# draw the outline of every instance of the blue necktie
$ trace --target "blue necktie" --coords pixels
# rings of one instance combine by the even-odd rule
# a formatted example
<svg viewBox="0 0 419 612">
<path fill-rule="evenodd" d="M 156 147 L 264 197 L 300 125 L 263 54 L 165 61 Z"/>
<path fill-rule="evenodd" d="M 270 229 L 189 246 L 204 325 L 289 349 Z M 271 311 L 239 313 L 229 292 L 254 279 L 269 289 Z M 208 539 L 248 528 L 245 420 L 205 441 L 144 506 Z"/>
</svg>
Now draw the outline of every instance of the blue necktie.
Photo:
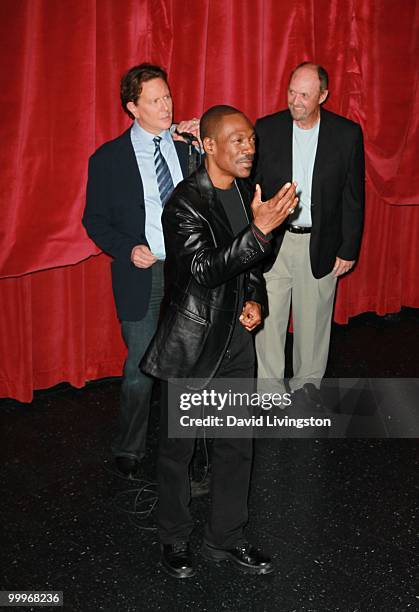
<svg viewBox="0 0 419 612">
<path fill-rule="evenodd" d="M 167 163 L 160 149 L 160 145 L 161 137 L 157 136 L 153 140 L 155 144 L 154 159 L 157 181 L 162 207 L 165 205 L 174 188 L 172 177 Z"/>
</svg>

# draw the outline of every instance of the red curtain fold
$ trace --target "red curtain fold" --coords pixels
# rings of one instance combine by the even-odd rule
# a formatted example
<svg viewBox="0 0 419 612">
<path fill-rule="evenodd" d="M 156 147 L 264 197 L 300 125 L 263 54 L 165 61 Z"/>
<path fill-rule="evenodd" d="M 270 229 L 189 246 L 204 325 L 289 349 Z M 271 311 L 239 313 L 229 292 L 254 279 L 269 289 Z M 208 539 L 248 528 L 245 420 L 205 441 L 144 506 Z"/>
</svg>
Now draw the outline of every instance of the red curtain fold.
<svg viewBox="0 0 419 612">
<path fill-rule="evenodd" d="M 24 402 L 31 401 L 34 389 L 47 388 L 65 380 L 76 387 L 82 387 L 87 381 L 103 377 L 120 375 L 125 353 L 125 348 L 121 337 L 112 296 L 110 279 L 109 258 L 102 254 L 97 257 L 92 257 L 76 265 L 34 273 L 18 279 L 4 279 L 1 284 L 2 315 L 0 319 L 0 397 L 12 397 Z"/>
<path fill-rule="evenodd" d="M 84 196 L 86 171 L 85 164 L 87 152 L 94 147 L 94 90 L 91 86 L 95 75 L 95 3 L 67 0 L 63 2 L 35 0 L 5 0 L 0 3 L 1 43 L 0 97 L 2 134 L 0 148 L 2 219 L 0 259 L 0 276 L 11 276 L 77 262 L 93 253 L 92 246 L 80 228 L 80 212 Z"/>
<path fill-rule="evenodd" d="M 88 379 L 120 373 L 124 354 L 111 293 L 107 256 L 98 253 L 81 226 L 88 156 L 105 140 L 116 136 L 131 123 L 119 108 L 119 77 L 130 65 L 148 60 L 168 68 L 177 119 L 199 115 L 211 104 L 230 103 L 245 111 L 251 119 L 284 108 L 289 71 L 302 60 L 313 59 L 328 68 L 331 82 L 327 108 L 361 122 L 365 136 L 367 175 L 367 205 L 365 230 L 359 262 L 354 272 L 339 283 L 334 320 L 344 323 L 349 317 L 371 309 L 381 314 L 398 310 L 402 305 L 419 307 L 419 206 L 419 189 L 417 153 L 419 111 L 418 88 L 419 4 L 415 1 L 307 0 L 194 0 L 64 0 L 2 0 L 0 7 L 0 46 L 1 164 L 0 193 L 2 209 L 0 256 L 0 394 L 30 401 L 33 390 L 66 380 L 79 387 Z"/>
</svg>

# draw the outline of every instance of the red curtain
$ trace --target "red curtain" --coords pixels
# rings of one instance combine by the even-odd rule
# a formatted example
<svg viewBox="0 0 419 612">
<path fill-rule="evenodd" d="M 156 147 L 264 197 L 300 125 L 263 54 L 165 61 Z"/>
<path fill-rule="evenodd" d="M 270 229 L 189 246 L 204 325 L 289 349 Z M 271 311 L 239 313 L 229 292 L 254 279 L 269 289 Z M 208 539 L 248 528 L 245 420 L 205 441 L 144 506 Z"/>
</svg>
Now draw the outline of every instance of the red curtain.
<svg viewBox="0 0 419 612">
<path fill-rule="evenodd" d="M 0 152 L 2 217 L 0 259 L 0 395 L 30 401 L 33 389 L 47 387 L 64 380 L 81 387 L 87 379 L 120 374 L 124 354 L 111 293 L 108 259 L 96 249 L 81 227 L 88 157 L 103 141 L 116 136 L 130 124 L 119 107 L 118 90 L 120 76 L 129 66 L 147 60 L 168 68 L 177 119 L 198 115 L 214 103 L 230 103 L 245 111 L 251 119 L 285 107 L 288 73 L 298 63 L 309 58 L 324 65 L 329 71 L 331 95 L 325 107 L 359 121 L 364 128 L 367 169 L 367 205 L 365 229 L 359 262 L 354 272 L 339 283 L 334 320 L 343 323 L 363 311 L 394 312 L 405 306 L 419 307 L 419 188 L 417 156 L 419 110 L 418 85 L 419 5 L 415 0 L 400 3 L 389 0 L 283 0 L 123 0 L 2 0 L 0 7 L 0 94 L 2 135 Z"/>
</svg>

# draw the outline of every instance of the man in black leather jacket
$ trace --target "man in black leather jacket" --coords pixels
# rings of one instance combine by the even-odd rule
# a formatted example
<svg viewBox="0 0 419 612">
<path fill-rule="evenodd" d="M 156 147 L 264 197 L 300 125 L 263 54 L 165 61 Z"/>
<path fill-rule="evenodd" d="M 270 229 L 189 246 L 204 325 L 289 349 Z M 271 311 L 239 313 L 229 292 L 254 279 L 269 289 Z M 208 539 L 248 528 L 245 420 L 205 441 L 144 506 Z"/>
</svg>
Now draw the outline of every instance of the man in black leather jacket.
<svg viewBox="0 0 419 612">
<path fill-rule="evenodd" d="M 255 151 L 255 137 L 252 123 L 239 111 L 229 106 L 217 106 L 208 110 L 201 119 L 201 135 L 206 155 L 205 165 L 178 185 L 165 207 L 162 218 L 166 249 L 167 306 L 164 317 L 141 363 L 142 370 L 165 381 L 171 378 L 188 378 L 188 388 L 202 388 L 202 379 L 208 383 L 213 377 L 251 379 L 254 375 L 254 347 L 251 332 L 260 324 L 266 303 L 266 292 L 259 264 L 270 251 L 270 232 L 292 213 L 296 204 L 295 185 L 288 183 L 269 201 L 262 202 L 258 185 L 253 200 L 245 179 L 249 176 Z M 202 555 L 212 561 L 230 560 L 242 568 L 258 573 L 269 573 L 273 568 L 270 559 L 245 541 L 243 531 L 248 518 L 247 503 L 252 457 L 252 440 L 216 438 L 212 450 L 212 509 L 205 531 Z M 167 406 L 163 406 L 161 438 L 158 463 L 159 502 L 157 519 L 162 549 L 162 566 L 169 574 L 180 579 L 194 575 L 189 548 L 189 538 L 193 525 L 189 511 L 190 495 L 188 469 L 194 446 L 193 438 L 172 439 L 167 436 Z"/>
</svg>

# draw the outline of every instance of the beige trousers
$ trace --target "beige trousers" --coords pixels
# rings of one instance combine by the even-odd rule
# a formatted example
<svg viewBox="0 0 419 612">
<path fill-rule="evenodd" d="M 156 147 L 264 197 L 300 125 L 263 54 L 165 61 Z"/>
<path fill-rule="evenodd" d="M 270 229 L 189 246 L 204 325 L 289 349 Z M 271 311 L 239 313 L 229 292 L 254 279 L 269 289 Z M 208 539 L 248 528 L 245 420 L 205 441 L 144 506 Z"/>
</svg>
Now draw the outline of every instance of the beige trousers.
<svg viewBox="0 0 419 612">
<path fill-rule="evenodd" d="M 329 351 L 331 320 L 336 286 L 336 279 L 332 273 L 320 279 L 316 279 L 312 276 L 309 252 L 310 234 L 297 234 L 286 231 L 278 256 L 271 270 L 265 274 L 269 307 L 269 315 L 265 319 L 263 328 L 256 334 L 256 347 L 258 362 L 258 379 L 283 379 L 285 364 L 285 343 L 291 304 L 293 320 L 293 366 L 294 378 L 289 382 L 292 389 L 299 388 L 308 379 L 321 379 L 325 373 Z"/>
</svg>

